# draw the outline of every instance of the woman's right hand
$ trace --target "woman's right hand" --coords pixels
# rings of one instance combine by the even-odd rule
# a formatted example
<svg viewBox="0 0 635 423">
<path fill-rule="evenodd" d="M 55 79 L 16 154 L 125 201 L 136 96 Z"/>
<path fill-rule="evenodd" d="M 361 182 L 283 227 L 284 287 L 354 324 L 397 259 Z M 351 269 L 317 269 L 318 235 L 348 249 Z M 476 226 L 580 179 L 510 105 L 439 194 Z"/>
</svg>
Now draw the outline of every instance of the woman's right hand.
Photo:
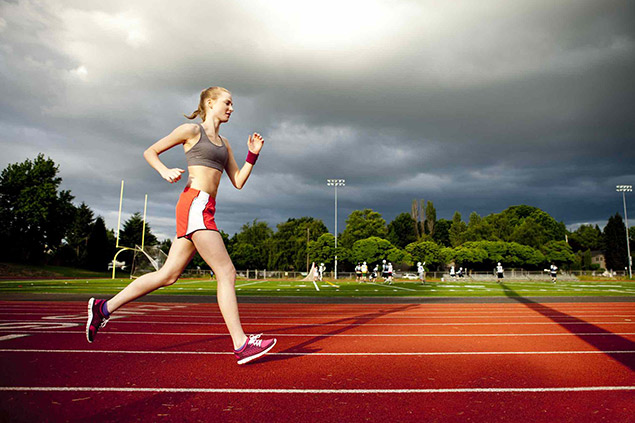
<svg viewBox="0 0 635 423">
<path fill-rule="evenodd" d="M 171 168 L 173 169 L 168 169 L 162 172 L 161 171 L 161 176 L 167 181 L 171 183 L 173 183 L 178 182 L 181 178 L 182 174 L 186 171 L 185 170 L 178 168 Z"/>
</svg>

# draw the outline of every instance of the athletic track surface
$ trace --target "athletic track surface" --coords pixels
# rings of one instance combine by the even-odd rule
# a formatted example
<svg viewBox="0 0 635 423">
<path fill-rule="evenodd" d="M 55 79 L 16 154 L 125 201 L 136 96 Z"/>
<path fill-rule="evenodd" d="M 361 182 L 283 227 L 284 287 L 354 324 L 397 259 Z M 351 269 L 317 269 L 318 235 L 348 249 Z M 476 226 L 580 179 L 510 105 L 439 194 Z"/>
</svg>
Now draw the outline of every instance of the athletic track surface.
<svg viewBox="0 0 635 423">
<path fill-rule="evenodd" d="M 85 339 L 86 301 L 0 301 L 0 421 L 35 421 L 262 422 L 597 422 L 632 422 L 635 418 L 635 302 L 567 302 L 543 303 L 526 299 L 521 302 L 497 303 L 391 304 L 240 304 L 241 316 L 246 331 L 277 336 L 278 343 L 271 354 L 251 364 L 238 367 L 231 351 L 231 343 L 216 304 L 135 302 L 119 310 L 91 345 Z"/>
</svg>

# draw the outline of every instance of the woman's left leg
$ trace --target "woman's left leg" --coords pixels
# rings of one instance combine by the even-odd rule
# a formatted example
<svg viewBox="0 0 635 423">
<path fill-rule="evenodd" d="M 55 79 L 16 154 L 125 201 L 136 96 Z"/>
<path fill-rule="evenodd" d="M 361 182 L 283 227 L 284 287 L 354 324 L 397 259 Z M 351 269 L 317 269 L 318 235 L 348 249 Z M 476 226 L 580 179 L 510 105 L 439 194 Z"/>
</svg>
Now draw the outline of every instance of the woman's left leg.
<svg viewBox="0 0 635 423">
<path fill-rule="evenodd" d="M 193 233 L 192 240 L 197 250 L 205 262 L 211 267 L 215 274 L 217 279 L 217 294 L 218 304 L 232 339 L 233 343 L 234 349 L 238 349 L 246 343 L 247 337 L 243 330 L 240 320 L 235 289 L 235 284 L 236 272 L 233 264 L 228 254 L 221 236 L 219 232 L 208 230 L 201 230 Z"/>
</svg>

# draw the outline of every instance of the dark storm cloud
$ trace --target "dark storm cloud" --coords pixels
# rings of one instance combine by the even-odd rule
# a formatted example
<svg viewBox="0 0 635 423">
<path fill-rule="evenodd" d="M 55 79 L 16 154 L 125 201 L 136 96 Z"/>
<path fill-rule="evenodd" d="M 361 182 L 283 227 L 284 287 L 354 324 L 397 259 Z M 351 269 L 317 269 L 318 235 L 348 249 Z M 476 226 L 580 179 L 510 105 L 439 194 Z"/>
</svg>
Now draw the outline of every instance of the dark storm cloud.
<svg viewBox="0 0 635 423">
<path fill-rule="evenodd" d="M 633 182 L 635 75 L 634 5 L 628 1 L 426 2 L 338 2 L 337 13 L 327 12 L 333 4 L 284 1 L 189 4 L 179 8 L 169 2 L 102 3 L 2 2 L 0 29 L 0 119 L 1 167 L 44 152 L 60 164 L 65 187 L 115 226 L 120 180 L 126 179 L 125 213 L 142 210 L 144 194 L 148 192 L 150 221 L 160 238 L 173 235 L 173 206 L 183 185 L 168 185 L 142 160 L 142 150 L 183 122 L 182 114 L 195 110 L 200 90 L 210 85 L 223 85 L 233 92 L 236 110 L 231 122 L 220 130 L 229 139 L 240 162 L 246 154 L 246 137 L 255 130 L 266 136 L 265 149 L 247 186 L 241 191 L 234 190 L 225 178 L 219 192 L 218 222 L 230 234 L 257 218 L 274 225 L 291 217 L 316 216 L 333 229 L 333 189 L 326 186 L 326 178 L 346 178 L 348 185 L 340 190 L 340 231 L 346 216 L 354 209 L 374 208 L 389 221 L 418 198 L 435 201 L 439 217 L 450 218 L 456 209 L 466 218 L 472 210 L 484 215 L 521 203 L 538 206 L 569 225 L 603 221 L 621 208 L 614 184 Z M 183 153 L 175 149 L 161 156 L 169 167 L 185 167 Z"/>
</svg>

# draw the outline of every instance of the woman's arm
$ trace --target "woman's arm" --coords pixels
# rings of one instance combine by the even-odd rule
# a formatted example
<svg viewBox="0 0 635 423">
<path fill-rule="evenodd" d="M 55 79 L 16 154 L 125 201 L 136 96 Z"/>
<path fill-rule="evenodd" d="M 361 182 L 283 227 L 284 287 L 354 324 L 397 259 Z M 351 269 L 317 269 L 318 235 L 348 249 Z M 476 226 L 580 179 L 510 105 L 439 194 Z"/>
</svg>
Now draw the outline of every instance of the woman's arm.
<svg viewBox="0 0 635 423">
<path fill-rule="evenodd" d="M 242 189 L 250 175 L 254 165 L 246 161 L 242 168 L 239 168 L 234 157 L 232 149 L 228 142 L 225 142 L 229 154 L 226 169 L 229 178 L 234 186 L 238 189 Z M 257 156 L 262 148 L 264 143 L 264 140 L 259 133 L 255 133 L 248 138 L 248 148 L 250 153 Z"/>
<path fill-rule="evenodd" d="M 183 124 L 178 127 L 168 135 L 161 139 L 144 151 L 143 155 L 147 162 L 160 174 L 162 178 L 171 183 L 179 181 L 185 170 L 178 168 L 169 168 L 164 165 L 159 158 L 160 154 L 179 144 L 184 144 L 187 140 L 196 136 L 197 125 L 192 124 Z"/>
</svg>

